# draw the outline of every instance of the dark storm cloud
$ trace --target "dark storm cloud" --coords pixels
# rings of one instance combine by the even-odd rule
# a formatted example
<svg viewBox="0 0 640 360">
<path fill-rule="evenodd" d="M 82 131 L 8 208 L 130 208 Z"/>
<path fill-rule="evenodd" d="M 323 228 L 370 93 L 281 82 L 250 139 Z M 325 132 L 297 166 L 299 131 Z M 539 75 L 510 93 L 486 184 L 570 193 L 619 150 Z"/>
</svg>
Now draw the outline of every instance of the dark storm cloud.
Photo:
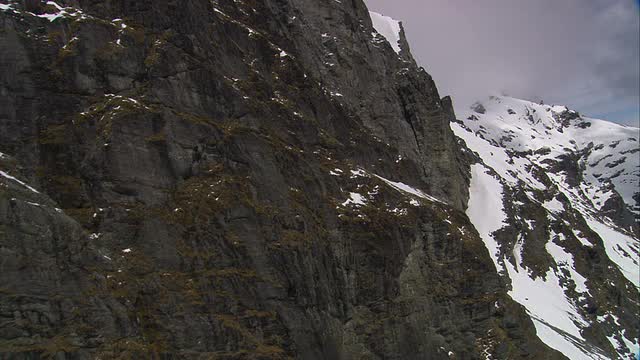
<svg viewBox="0 0 640 360">
<path fill-rule="evenodd" d="M 612 120 L 634 124 L 638 122 L 640 75 L 639 15 L 637 3 L 630 0 L 367 0 L 369 8 L 403 21 L 414 54 L 418 60 L 436 79 L 442 94 L 452 94 L 459 107 L 494 92 L 505 92 L 513 96 L 531 99 L 541 98 L 550 103 L 566 104 L 592 116 L 616 114 Z"/>
</svg>

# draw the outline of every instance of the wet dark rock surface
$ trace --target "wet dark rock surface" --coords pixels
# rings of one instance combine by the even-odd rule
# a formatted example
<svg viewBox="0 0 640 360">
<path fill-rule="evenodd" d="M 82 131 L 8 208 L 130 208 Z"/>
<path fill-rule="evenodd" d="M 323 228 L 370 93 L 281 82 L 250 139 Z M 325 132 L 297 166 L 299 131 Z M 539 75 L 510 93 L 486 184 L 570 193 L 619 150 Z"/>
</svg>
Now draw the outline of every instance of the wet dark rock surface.
<svg viewBox="0 0 640 360">
<path fill-rule="evenodd" d="M 0 152 L 0 170 L 24 182 L 0 177 L 0 359 L 133 359 L 146 358 L 183 359 L 479 359 L 490 353 L 496 358 L 558 359 L 563 357 L 540 342 L 525 311 L 508 297 L 484 246 L 464 213 L 468 198 L 469 162 L 448 125 L 454 117 L 450 99 L 441 100 L 431 77 L 412 60 L 405 41 L 400 57 L 386 43 L 374 42 L 368 13 L 362 1 L 272 0 L 262 1 L 58 1 L 63 11 L 50 4 L 11 5 L 0 11 Z M 389 185 L 384 179 L 409 185 L 442 201 L 413 196 Z M 366 199 L 349 203 L 355 193 Z M 56 19 L 41 16 L 64 12 Z"/>
</svg>

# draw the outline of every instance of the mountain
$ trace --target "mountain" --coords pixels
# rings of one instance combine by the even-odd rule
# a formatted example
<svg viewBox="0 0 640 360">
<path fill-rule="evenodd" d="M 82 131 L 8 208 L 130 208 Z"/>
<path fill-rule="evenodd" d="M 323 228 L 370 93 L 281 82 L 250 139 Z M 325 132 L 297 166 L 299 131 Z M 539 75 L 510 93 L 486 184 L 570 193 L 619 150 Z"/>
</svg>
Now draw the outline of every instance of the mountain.
<svg viewBox="0 0 640 360">
<path fill-rule="evenodd" d="M 629 342 L 637 341 L 638 288 L 624 276 L 625 248 L 634 246 L 625 195 L 612 174 L 607 206 L 569 211 L 579 201 L 559 195 L 550 204 L 562 203 L 570 225 L 554 221 L 552 230 L 568 240 L 552 248 L 543 225 L 523 234 L 519 253 L 508 249 L 525 224 L 552 222 L 542 200 L 560 191 L 514 185 L 488 157 L 470 150 L 484 141 L 457 122 L 450 97 L 441 98 L 430 75 L 413 60 L 401 23 L 369 11 L 362 1 L 268 0 L 4 1 L 0 6 L 0 286 L 0 359 L 567 359 L 579 353 L 604 358 L 629 357 Z M 524 289 L 531 283 L 557 297 L 550 313 L 523 300 Z M 592 229 L 615 234 L 619 246 L 610 251 Z M 575 164 L 572 158 L 557 165 L 563 169 Z M 516 209 L 508 202 L 512 197 L 523 204 Z M 484 213 L 478 203 L 496 205 Z"/>
<path fill-rule="evenodd" d="M 585 117 L 563 106 L 552 106 L 501 96 L 493 96 L 485 101 L 476 103 L 452 125 L 452 129 L 476 155 L 476 163 L 471 166 L 472 175 L 468 215 L 479 231 L 504 281 L 511 286 L 510 296 L 525 307 L 536 326 L 538 338 L 573 359 L 635 359 L 638 353 L 638 331 L 637 326 L 639 271 L 638 209 L 640 169 L 639 129 Z"/>
</svg>

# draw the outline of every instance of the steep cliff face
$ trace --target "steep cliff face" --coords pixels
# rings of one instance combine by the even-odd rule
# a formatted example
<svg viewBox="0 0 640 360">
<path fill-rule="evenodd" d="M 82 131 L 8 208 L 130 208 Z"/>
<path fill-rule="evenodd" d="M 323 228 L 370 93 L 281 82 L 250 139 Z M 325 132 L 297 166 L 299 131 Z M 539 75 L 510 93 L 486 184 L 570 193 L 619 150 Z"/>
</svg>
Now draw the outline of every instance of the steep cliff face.
<svg viewBox="0 0 640 360">
<path fill-rule="evenodd" d="M 0 285 L 0 353 L 4 359 L 29 359 L 51 356 L 61 359 L 117 358 L 388 359 L 564 358 L 535 337 L 535 327 L 523 308 L 511 299 L 480 237 L 465 214 L 470 174 L 468 160 L 448 125 L 454 118 L 449 99 L 441 101 L 433 81 L 413 60 L 401 31 L 396 49 L 373 28 L 368 11 L 360 0 L 68 1 L 50 2 L 6 2 L 0 5 L 0 152 Z"/>
<path fill-rule="evenodd" d="M 468 213 L 481 235 L 504 282 L 511 288 L 509 295 L 525 307 L 535 324 L 539 339 L 573 359 L 636 359 L 640 351 L 637 321 L 640 311 L 638 299 L 640 242 L 638 238 L 638 226 L 633 214 L 637 214 L 638 185 L 640 180 L 640 159 L 637 155 L 639 129 L 585 117 L 563 106 L 552 106 L 501 96 L 477 104 L 451 127 L 478 157 L 472 168 L 471 196 Z"/>
</svg>

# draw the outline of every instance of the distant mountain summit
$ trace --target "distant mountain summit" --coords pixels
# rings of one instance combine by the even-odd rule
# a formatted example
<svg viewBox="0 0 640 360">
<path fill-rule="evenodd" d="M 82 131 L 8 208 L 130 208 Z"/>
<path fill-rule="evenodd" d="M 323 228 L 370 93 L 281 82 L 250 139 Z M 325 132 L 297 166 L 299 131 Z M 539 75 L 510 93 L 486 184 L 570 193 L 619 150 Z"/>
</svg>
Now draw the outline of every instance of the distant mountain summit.
<svg viewBox="0 0 640 360">
<path fill-rule="evenodd" d="M 561 176 L 553 178 L 575 190 L 592 212 L 606 215 L 628 230 L 637 231 L 637 221 L 640 217 L 640 129 L 616 124 L 611 122 L 583 117 L 579 113 L 564 106 L 554 106 L 506 97 L 491 96 L 486 102 L 474 104 L 466 113 L 460 115 L 465 121 L 461 124 L 492 145 L 500 147 L 513 154 L 528 155 L 527 159 L 550 174 Z M 527 182 L 528 185 L 537 185 Z"/>
<path fill-rule="evenodd" d="M 563 106 L 551 106 L 503 96 L 493 96 L 484 101 L 473 104 L 451 127 L 474 154 L 468 215 L 478 230 L 493 258 L 497 270 L 511 289 L 510 296 L 524 306 L 536 325 L 538 336 L 548 345 L 573 359 L 608 359 L 612 348 L 619 358 L 634 359 L 638 351 L 637 315 L 639 247 L 638 232 L 640 161 L 638 142 L 638 128 L 627 127 L 601 120 L 587 118 Z"/>
</svg>

